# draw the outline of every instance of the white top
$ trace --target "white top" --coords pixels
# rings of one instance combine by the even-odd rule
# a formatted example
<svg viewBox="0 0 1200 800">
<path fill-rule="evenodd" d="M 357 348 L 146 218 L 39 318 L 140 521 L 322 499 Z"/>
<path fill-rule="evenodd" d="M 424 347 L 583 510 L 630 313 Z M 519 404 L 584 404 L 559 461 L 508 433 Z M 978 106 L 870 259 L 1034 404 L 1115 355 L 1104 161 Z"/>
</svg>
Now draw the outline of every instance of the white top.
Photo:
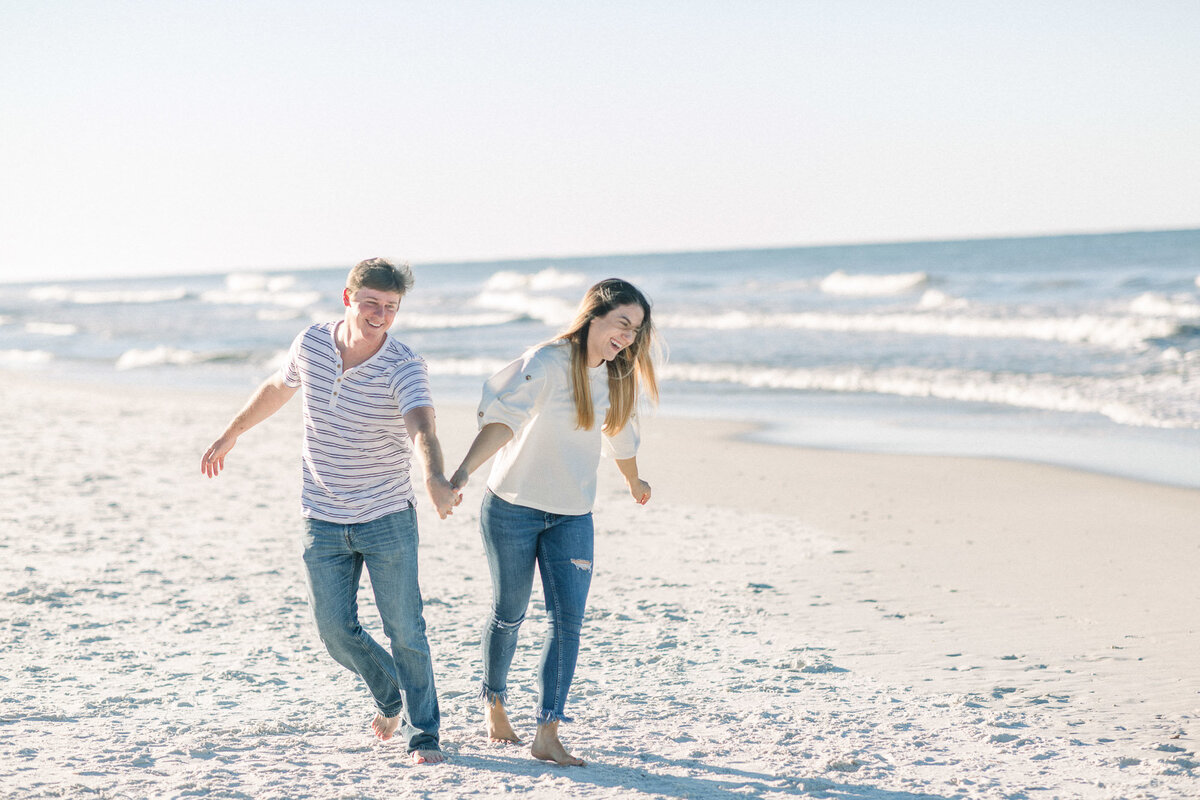
<svg viewBox="0 0 1200 800">
<path fill-rule="evenodd" d="M 417 407 L 432 406 L 426 363 L 391 335 L 375 355 L 358 366 L 345 370 L 335 341 L 336 321 L 311 326 L 295 338 L 282 373 L 287 386 L 302 387 L 304 432 L 302 458 L 303 483 L 301 500 L 303 516 L 346 524 L 370 521 L 405 509 L 416 502 L 409 476 L 412 447 L 402 415 Z"/>
<path fill-rule="evenodd" d="M 596 422 L 590 430 L 577 429 L 574 401 L 570 381 L 570 343 L 563 342 L 536 346 L 492 376 L 484 385 L 478 412 L 479 427 L 498 421 L 514 431 L 514 437 L 496 454 L 487 485 L 494 494 L 511 503 L 557 514 L 578 515 L 589 513 L 595 503 L 597 470 L 601 451 L 621 460 L 636 455 L 639 442 L 638 423 L 635 415 L 616 436 L 605 436 L 601 430 L 609 405 L 607 364 L 588 370 Z"/>
</svg>

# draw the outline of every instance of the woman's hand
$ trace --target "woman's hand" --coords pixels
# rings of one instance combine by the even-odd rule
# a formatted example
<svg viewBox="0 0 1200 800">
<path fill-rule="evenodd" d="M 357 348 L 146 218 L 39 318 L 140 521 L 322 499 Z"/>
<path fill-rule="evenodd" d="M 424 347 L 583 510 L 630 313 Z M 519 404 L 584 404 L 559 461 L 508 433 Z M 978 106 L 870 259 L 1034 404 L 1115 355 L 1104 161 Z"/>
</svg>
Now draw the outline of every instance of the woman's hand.
<svg viewBox="0 0 1200 800">
<path fill-rule="evenodd" d="M 462 465 L 450 476 L 450 483 L 453 488 L 461 493 L 462 489 L 466 486 L 469 481 L 469 474 Z"/>
<path fill-rule="evenodd" d="M 639 477 L 636 456 L 625 459 L 616 459 L 615 462 L 625 480 L 633 499 L 640 505 L 645 505 L 651 497 L 651 490 L 650 485 Z"/>
</svg>

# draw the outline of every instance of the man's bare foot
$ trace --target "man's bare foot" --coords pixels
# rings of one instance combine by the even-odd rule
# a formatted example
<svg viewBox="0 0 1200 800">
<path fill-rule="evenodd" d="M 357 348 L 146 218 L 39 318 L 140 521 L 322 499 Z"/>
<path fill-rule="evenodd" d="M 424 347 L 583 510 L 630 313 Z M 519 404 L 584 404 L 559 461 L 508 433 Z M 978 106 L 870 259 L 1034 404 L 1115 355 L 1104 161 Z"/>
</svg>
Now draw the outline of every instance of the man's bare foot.
<svg viewBox="0 0 1200 800">
<path fill-rule="evenodd" d="M 446 761 L 446 757 L 442 751 L 429 749 L 421 749 L 410 752 L 413 765 L 442 763 Z"/>
<path fill-rule="evenodd" d="M 400 716 L 386 717 L 378 712 L 371 724 L 372 729 L 378 738 L 385 741 L 391 738 L 399 724 Z"/>
<path fill-rule="evenodd" d="M 485 706 L 485 716 L 487 735 L 490 741 L 494 743 L 516 744 L 522 742 L 513 729 L 501 700 L 497 698 Z"/>
<path fill-rule="evenodd" d="M 551 761 L 563 766 L 585 766 L 585 762 L 567 752 L 557 735 L 558 721 L 538 725 L 534 741 L 531 748 L 531 754 L 537 759 Z"/>
</svg>

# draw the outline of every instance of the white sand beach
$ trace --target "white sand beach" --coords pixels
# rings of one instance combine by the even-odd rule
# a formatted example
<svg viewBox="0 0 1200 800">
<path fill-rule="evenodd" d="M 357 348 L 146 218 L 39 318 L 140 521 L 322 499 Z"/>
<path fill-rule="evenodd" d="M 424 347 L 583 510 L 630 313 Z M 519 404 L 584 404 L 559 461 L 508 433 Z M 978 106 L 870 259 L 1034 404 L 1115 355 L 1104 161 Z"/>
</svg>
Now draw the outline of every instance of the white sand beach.
<svg viewBox="0 0 1200 800">
<path fill-rule="evenodd" d="M 483 471 L 448 522 L 421 506 L 422 585 L 442 709 L 447 765 L 411 767 L 402 746 L 375 741 L 368 726 L 374 710 L 364 687 L 326 655 L 309 620 L 298 554 L 298 402 L 242 438 L 216 481 L 200 476 L 199 456 L 245 399 L 245 394 L 60 383 L 33 372 L 2 373 L 0 509 L 0 797 L 429 798 L 517 796 L 536 798 L 907 798 L 1200 797 L 1200 492 L 1016 462 L 824 452 L 740 441 L 743 425 L 657 417 L 649 421 L 639 462 L 655 493 L 650 506 L 638 507 L 625 494 L 615 468 L 603 464 L 598 505 L 596 571 L 564 740 L 589 764 L 566 769 L 532 760 L 524 748 L 491 745 L 482 737 L 477 646 L 490 586 L 476 528 Z M 545 619 L 536 601 L 512 671 L 512 708 L 517 731 L 532 736 L 534 671 Z M 452 465 L 475 432 L 471 408 L 439 408 L 439 434 Z M 369 593 L 363 592 L 363 619 L 374 619 Z"/>
</svg>

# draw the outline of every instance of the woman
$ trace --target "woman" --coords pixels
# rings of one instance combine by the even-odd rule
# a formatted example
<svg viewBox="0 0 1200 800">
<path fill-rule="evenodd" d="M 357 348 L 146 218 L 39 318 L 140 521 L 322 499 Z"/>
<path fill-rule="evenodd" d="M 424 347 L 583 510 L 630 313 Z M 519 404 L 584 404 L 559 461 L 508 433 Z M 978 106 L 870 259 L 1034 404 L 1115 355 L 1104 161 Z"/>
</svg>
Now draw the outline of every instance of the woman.
<svg viewBox="0 0 1200 800">
<path fill-rule="evenodd" d="M 535 562 L 541 575 L 549 625 L 540 665 L 538 724 L 531 755 L 567 766 L 585 763 L 567 752 L 558 735 L 559 722 L 571 720 L 563 713 L 578 654 L 580 632 L 591 578 L 593 551 L 592 509 L 596 492 L 596 474 L 602 449 L 613 455 L 635 501 L 644 505 L 651 497 L 650 485 L 638 476 L 636 409 L 641 389 L 656 401 L 658 393 L 650 351 L 653 335 L 650 303 L 639 290 L 624 280 L 607 279 L 589 288 L 571 325 L 556 339 L 533 348 L 486 381 L 478 414 L 480 431 L 451 481 L 460 490 L 474 470 L 499 451 L 491 472 L 481 510 L 481 530 L 493 585 L 493 606 L 483 632 L 484 671 L 481 696 L 485 703 L 488 734 L 493 742 L 519 743 L 505 710 L 508 671 L 531 594 Z"/>
</svg>

